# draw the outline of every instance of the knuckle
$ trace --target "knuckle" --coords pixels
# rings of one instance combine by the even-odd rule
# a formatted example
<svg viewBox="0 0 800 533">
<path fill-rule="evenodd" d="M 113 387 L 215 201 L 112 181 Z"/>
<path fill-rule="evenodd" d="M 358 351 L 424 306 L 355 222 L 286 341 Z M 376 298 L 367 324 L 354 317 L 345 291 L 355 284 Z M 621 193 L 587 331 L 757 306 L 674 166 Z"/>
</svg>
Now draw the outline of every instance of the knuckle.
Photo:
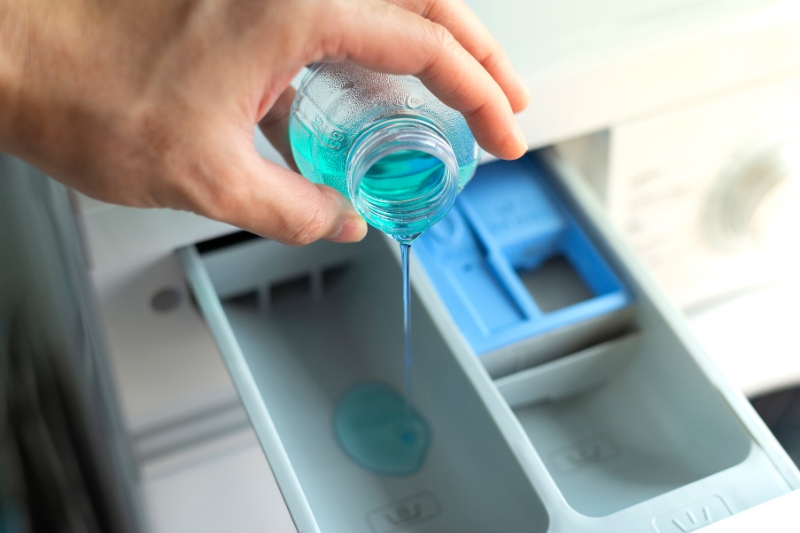
<svg viewBox="0 0 800 533">
<path fill-rule="evenodd" d="M 443 26 L 437 23 L 431 22 L 427 24 L 427 34 L 425 38 L 425 44 L 427 47 L 427 51 L 426 55 L 428 59 L 425 65 L 418 74 L 429 80 L 433 80 L 439 78 L 441 62 L 446 58 L 451 57 L 458 53 L 458 43 L 449 31 Z"/>
<path fill-rule="evenodd" d="M 304 222 L 300 224 L 299 228 L 292 232 L 290 234 L 287 244 L 297 245 L 300 246 L 309 244 L 327 236 L 330 223 L 330 214 L 320 206 L 312 211 L 310 216 Z"/>
<path fill-rule="evenodd" d="M 341 35 L 335 32 L 328 31 L 322 35 L 315 49 L 312 53 L 314 60 L 323 60 L 338 61 L 344 58 L 343 47 L 344 49 L 343 39 Z"/>
<path fill-rule="evenodd" d="M 457 46 L 457 44 L 454 38 L 447 28 L 440 24 L 432 21 L 429 25 L 429 30 L 431 33 L 431 41 L 439 51 L 450 52 Z"/>
<path fill-rule="evenodd" d="M 491 110 L 491 103 L 488 101 L 482 101 L 471 108 L 463 110 L 462 113 L 465 118 L 469 119 L 478 115 L 485 114 L 487 110 Z"/>
<path fill-rule="evenodd" d="M 139 204 L 150 207 L 166 207 L 176 209 L 191 209 L 193 205 L 193 190 L 190 186 L 191 178 L 188 171 L 180 142 L 176 140 L 174 124 L 178 123 L 169 113 L 159 109 L 147 109 L 137 114 L 124 131 L 135 141 L 129 149 L 120 155 L 124 160 L 124 167 L 132 174 L 138 174 L 140 178 L 136 182 L 146 194 L 146 198 L 142 199 Z M 128 184 L 129 189 L 133 184 Z"/>
<path fill-rule="evenodd" d="M 181 187 L 181 193 L 189 204 L 189 210 L 218 221 L 231 222 L 232 214 L 237 213 L 237 195 L 235 189 L 235 182 L 229 183 L 213 176 L 204 176 L 192 176 L 189 183 Z"/>
<path fill-rule="evenodd" d="M 318 39 L 314 54 L 316 59 L 327 59 L 337 61 L 343 59 L 346 55 L 346 33 L 343 29 L 349 27 L 352 16 L 348 3 L 338 0 L 329 0 L 324 3 L 324 9 L 320 9 L 318 13 L 319 19 L 314 27 L 322 29 Z M 349 39 L 354 40 L 352 34 Z"/>
<path fill-rule="evenodd" d="M 426 19 L 430 19 L 435 18 L 438 13 L 440 3 L 436 0 L 424 0 L 421 7 L 420 11 L 420 15 Z"/>
<path fill-rule="evenodd" d="M 185 164 L 172 182 L 172 189 L 182 208 L 215 220 L 231 223 L 235 223 L 243 211 L 243 204 L 249 196 L 246 184 L 246 180 L 238 179 L 245 170 L 229 165 L 225 166 L 212 157 L 193 160 Z"/>
<path fill-rule="evenodd" d="M 487 49 L 481 54 L 480 61 L 481 64 L 487 71 L 492 72 L 496 70 L 499 66 L 501 61 L 501 55 L 497 49 L 492 47 Z"/>
</svg>

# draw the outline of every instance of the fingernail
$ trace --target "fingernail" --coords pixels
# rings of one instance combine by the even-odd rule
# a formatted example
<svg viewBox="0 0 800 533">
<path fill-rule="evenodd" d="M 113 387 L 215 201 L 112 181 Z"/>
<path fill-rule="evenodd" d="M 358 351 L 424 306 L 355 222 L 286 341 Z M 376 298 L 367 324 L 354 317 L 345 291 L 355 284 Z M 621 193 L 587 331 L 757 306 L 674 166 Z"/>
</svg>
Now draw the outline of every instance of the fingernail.
<svg viewBox="0 0 800 533">
<path fill-rule="evenodd" d="M 522 90 L 522 93 L 526 100 L 526 102 L 529 102 L 532 96 L 530 90 L 527 85 L 522 79 L 522 78 L 518 76 L 517 80 L 519 85 Z"/>
<path fill-rule="evenodd" d="M 361 241 L 366 236 L 367 230 L 367 225 L 364 219 L 358 213 L 353 210 L 349 210 L 343 217 L 343 221 L 338 231 L 325 240 L 340 243 L 349 243 Z"/>
<path fill-rule="evenodd" d="M 521 151 L 520 156 L 529 150 L 529 146 L 526 139 L 525 134 L 519 124 L 515 122 L 516 126 L 516 135 L 519 146 Z"/>
</svg>

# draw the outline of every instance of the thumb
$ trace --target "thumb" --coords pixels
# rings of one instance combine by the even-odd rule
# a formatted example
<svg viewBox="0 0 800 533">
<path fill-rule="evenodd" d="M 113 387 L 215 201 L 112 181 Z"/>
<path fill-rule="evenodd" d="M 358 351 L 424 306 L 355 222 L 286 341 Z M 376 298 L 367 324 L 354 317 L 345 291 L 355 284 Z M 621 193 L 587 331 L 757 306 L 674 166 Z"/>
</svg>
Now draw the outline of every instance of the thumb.
<svg viewBox="0 0 800 533">
<path fill-rule="evenodd" d="M 366 222 L 355 210 L 350 202 L 333 188 L 314 184 L 297 174 L 264 159 L 253 149 L 246 149 L 244 154 L 235 159 L 238 164 L 225 166 L 225 174 L 220 180 L 214 179 L 215 185 L 209 202 L 202 202 L 198 214 L 228 223 L 257 234 L 290 245 L 304 245 L 322 239 L 337 242 L 357 242 L 365 237 L 367 229 Z"/>
</svg>

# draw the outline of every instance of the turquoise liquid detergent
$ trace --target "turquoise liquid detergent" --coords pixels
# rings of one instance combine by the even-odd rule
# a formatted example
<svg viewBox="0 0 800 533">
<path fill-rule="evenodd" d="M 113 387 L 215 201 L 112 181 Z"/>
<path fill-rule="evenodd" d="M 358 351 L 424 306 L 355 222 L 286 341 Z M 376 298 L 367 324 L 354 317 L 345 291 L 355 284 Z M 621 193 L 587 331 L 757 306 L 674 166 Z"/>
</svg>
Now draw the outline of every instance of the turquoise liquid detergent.
<svg viewBox="0 0 800 533">
<path fill-rule="evenodd" d="M 463 117 L 440 102 L 416 78 L 375 73 L 347 63 L 313 65 L 301 83 L 292 106 L 289 129 L 294 158 L 302 174 L 313 182 L 333 187 L 348 198 L 369 224 L 400 242 L 403 269 L 405 400 L 388 385 L 372 382 L 358 384 L 345 394 L 334 414 L 334 426 L 337 438 L 345 451 L 355 462 L 376 473 L 388 475 L 410 475 L 422 466 L 431 435 L 424 420 L 414 409 L 411 402 L 411 342 L 409 262 L 410 246 L 414 239 L 446 215 L 461 190 L 471 178 L 479 161 L 480 151 Z"/>
<path fill-rule="evenodd" d="M 422 466 L 430 443 L 430 433 L 427 423 L 402 396 L 389 386 L 380 382 L 367 381 L 356 385 L 347 392 L 338 405 L 334 417 L 334 429 L 337 439 L 345 452 L 359 465 L 377 474 L 391 476 L 406 476 L 414 473 Z"/>
<path fill-rule="evenodd" d="M 302 174 L 314 182 L 333 187 L 350 199 L 356 209 L 369 224 L 399 241 L 408 243 L 446 215 L 460 190 L 459 183 L 466 183 L 472 175 L 477 165 L 477 158 L 460 166 L 452 152 L 441 154 L 436 152 L 447 149 L 446 141 L 435 126 L 421 119 L 407 116 L 391 116 L 379 120 L 366 131 L 357 136 L 342 134 L 342 138 L 353 144 L 350 151 L 334 149 L 320 141 L 314 130 L 299 120 L 294 121 L 291 140 L 295 160 Z"/>
<path fill-rule="evenodd" d="M 402 241 L 410 241 L 437 221 L 439 217 L 431 216 L 410 222 L 404 217 L 392 217 L 392 208 L 401 203 L 415 204 L 413 210 L 424 211 L 427 203 L 435 203 L 441 196 L 441 183 L 447 170 L 441 160 L 429 154 L 415 150 L 401 150 L 378 160 L 365 174 L 361 180 L 359 193 L 364 202 L 368 203 L 375 212 L 368 217 L 361 213 L 372 226 Z M 325 178 L 319 182 L 335 188 L 344 195 L 349 197 L 346 187 L 346 177 L 329 171 L 323 167 L 316 170 Z M 293 144 L 296 160 L 304 159 L 303 163 L 298 162 L 298 166 L 313 165 L 309 143 Z"/>
</svg>

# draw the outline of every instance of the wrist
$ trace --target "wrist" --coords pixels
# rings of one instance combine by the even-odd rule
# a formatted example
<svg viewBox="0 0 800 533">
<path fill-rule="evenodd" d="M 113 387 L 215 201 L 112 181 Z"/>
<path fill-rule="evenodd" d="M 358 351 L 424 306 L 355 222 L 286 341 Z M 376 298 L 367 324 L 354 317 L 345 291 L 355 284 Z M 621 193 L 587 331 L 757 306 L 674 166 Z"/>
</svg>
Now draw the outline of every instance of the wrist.
<svg viewBox="0 0 800 533">
<path fill-rule="evenodd" d="M 24 55 L 23 45 L 24 41 L 23 35 L 25 23 L 22 14 L 26 8 L 27 2 L 23 0 L 0 0 L 0 152 L 11 152 L 15 137 L 13 129 L 19 109 L 19 99 L 22 70 L 21 66 Z"/>
<path fill-rule="evenodd" d="M 82 40 L 94 23 L 84 0 L 0 0 L 0 151 L 22 158 L 44 170 L 50 168 L 50 163 L 63 158 L 64 152 L 69 151 L 68 127 L 76 118 L 81 97 L 85 97 L 87 70 L 81 55 L 88 45 Z"/>
</svg>

